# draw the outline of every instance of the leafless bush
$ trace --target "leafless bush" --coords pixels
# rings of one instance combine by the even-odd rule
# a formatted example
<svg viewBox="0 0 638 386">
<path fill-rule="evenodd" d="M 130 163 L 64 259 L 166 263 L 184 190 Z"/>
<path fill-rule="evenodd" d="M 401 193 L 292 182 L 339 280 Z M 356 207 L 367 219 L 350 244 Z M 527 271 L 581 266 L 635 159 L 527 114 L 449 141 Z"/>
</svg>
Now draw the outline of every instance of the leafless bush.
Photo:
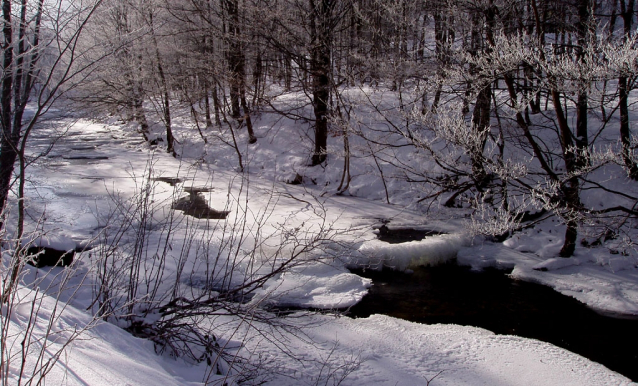
<svg viewBox="0 0 638 386">
<path fill-rule="evenodd" d="M 63 356 L 67 349 L 77 339 L 96 324 L 98 319 L 89 317 L 86 323 L 70 325 L 64 318 L 65 312 L 78 293 L 86 276 L 87 272 L 78 268 L 81 257 L 76 256 L 75 260 L 69 267 L 38 269 L 27 264 L 38 257 L 29 253 L 29 244 L 23 244 L 22 240 L 6 240 L 4 230 L 0 238 L 2 244 L 0 268 L 2 299 L 0 303 L 0 385 L 23 385 L 41 384 Z M 24 235 L 24 240 L 34 240 L 44 236 L 41 232 Z M 13 276 L 15 264 L 19 264 L 18 277 Z M 9 246 L 19 246 L 14 249 Z"/>
<path fill-rule="evenodd" d="M 97 246 L 92 252 L 95 269 L 93 309 L 97 316 L 111 320 L 135 334 L 152 340 L 156 345 L 157 352 L 185 359 L 194 363 L 206 362 L 210 369 L 207 381 L 214 382 L 221 376 L 237 382 L 257 379 L 261 364 L 243 355 L 227 336 L 223 337 L 216 331 L 215 320 L 230 318 L 248 329 L 260 327 L 260 333 L 285 350 L 285 345 L 276 342 L 282 338 L 282 331 L 297 330 L 271 308 L 269 294 L 254 295 L 268 282 L 301 265 L 324 260 L 329 254 L 323 249 L 334 246 L 337 232 L 327 220 L 320 203 L 314 203 L 314 217 L 302 224 L 292 215 L 282 218 L 276 211 L 281 196 L 271 190 L 264 206 L 254 212 L 250 204 L 248 175 L 239 175 L 228 183 L 227 201 L 223 213 L 228 212 L 228 219 L 197 219 L 168 209 L 181 193 L 177 187 L 168 195 L 159 192 L 151 161 L 142 175 L 132 177 L 136 182 L 136 192 L 128 198 L 119 193 L 111 193 L 113 205 L 109 214 L 100 219 L 104 226 Z"/>
</svg>

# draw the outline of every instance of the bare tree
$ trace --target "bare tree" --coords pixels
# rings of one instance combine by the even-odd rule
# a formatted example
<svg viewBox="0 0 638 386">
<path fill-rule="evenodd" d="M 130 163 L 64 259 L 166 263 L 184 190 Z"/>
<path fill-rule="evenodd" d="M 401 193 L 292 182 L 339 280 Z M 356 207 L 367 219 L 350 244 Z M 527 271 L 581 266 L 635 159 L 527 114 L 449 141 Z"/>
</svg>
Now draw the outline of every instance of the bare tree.
<svg viewBox="0 0 638 386">
<path fill-rule="evenodd" d="M 14 1 L 6 0 L 2 2 L 3 16 L 3 78 L 0 93 L 0 113 L 2 125 L 2 137 L 0 141 L 0 212 L 5 213 L 10 192 L 14 184 L 14 173 L 16 161 L 18 165 L 17 218 L 16 239 L 20 240 L 23 232 L 24 208 L 25 170 L 29 163 L 26 153 L 29 136 L 50 109 L 65 93 L 83 80 L 83 76 L 96 65 L 96 61 L 85 62 L 82 58 L 84 53 L 91 51 L 93 47 L 80 44 L 80 38 L 102 0 L 98 0 L 74 4 L 63 2 L 46 3 L 40 0 L 33 7 L 23 0 L 17 4 L 20 16 L 17 22 L 12 19 Z M 23 264 L 19 243 L 11 263 L 11 283 L 3 296 L 9 296 Z M 25 108 L 30 102 L 33 106 L 32 113 L 25 117 Z M 0 229 L 4 226 L 4 218 L 0 222 Z"/>
<path fill-rule="evenodd" d="M 623 160 L 630 176 L 633 180 L 638 180 L 638 165 L 632 160 L 631 153 L 631 143 L 629 113 L 629 105 L 628 101 L 629 97 L 629 74 L 623 74 L 618 80 L 619 105 L 620 121 L 620 135 L 622 146 L 622 152 Z M 623 21 L 623 38 L 622 40 L 624 44 L 631 42 L 632 36 L 632 29 L 634 16 L 635 0 L 619 0 L 620 6 L 620 15 Z M 635 81 L 635 76 L 631 79 Z"/>
</svg>

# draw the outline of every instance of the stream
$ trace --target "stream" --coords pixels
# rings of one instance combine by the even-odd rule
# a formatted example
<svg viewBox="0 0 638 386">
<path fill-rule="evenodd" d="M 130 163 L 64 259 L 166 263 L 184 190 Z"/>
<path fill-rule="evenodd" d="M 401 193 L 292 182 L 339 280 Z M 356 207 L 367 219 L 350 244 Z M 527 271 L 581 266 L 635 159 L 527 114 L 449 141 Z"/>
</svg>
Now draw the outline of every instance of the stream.
<svg viewBox="0 0 638 386">
<path fill-rule="evenodd" d="M 504 271 L 489 269 L 479 272 L 457 265 L 453 262 L 433 267 L 420 267 L 409 273 L 393 271 L 353 270 L 356 274 L 373 280 L 373 285 L 362 301 L 350 309 L 348 315 L 352 317 L 367 317 L 373 314 L 383 314 L 415 322 L 431 324 L 437 323 L 466 325 L 484 328 L 498 334 L 506 334 L 541 340 L 566 349 L 602 364 L 634 381 L 638 381 L 638 320 L 620 319 L 601 315 L 574 299 L 563 295 L 546 286 L 510 279 Z"/>
</svg>

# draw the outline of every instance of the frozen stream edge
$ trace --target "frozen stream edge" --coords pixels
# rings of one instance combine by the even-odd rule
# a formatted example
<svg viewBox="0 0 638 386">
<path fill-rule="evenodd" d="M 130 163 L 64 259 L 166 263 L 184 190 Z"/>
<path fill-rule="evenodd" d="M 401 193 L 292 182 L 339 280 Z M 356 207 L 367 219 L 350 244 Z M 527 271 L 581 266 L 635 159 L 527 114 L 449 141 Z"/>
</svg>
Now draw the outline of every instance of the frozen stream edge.
<svg viewBox="0 0 638 386">
<path fill-rule="evenodd" d="M 334 364 L 360 357 L 361 364 L 346 380 L 344 384 L 422 384 L 440 372 L 434 385 L 584 385 L 631 384 L 626 378 L 582 357 L 546 343 L 512 336 L 498 336 L 483 329 L 450 325 L 422 325 L 379 315 L 357 320 L 316 315 L 309 318 L 319 326 L 306 332 L 317 343 L 312 346 L 293 336 L 288 337 L 290 350 L 300 358 L 322 362 L 334 346 Z M 477 267 L 510 265 L 514 269 L 513 276 L 533 280 L 544 280 L 558 290 L 582 294 L 585 301 L 615 312 L 638 313 L 638 291 L 634 292 L 638 280 L 630 270 L 616 275 L 624 290 L 605 291 L 617 284 L 606 269 L 587 262 L 547 272 L 533 271 L 533 267 L 543 261 L 507 248 L 490 245 L 468 246 L 470 241 L 461 235 L 462 222 L 446 222 L 440 225 L 457 233 L 436 239 L 393 246 L 379 245 L 372 230 L 379 218 L 392 219 L 395 224 L 432 227 L 433 222 L 414 212 L 369 201 L 348 197 L 327 197 L 324 202 L 329 219 L 345 229 L 358 230 L 359 247 L 357 252 L 337 260 L 331 265 L 315 265 L 282 277 L 270 289 L 281 290 L 280 301 L 303 306 L 337 307 L 351 304 L 365 294 L 369 281 L 348 273 L 345 267 L 350 264 L 383 264 L 407 269 L 415 258 L 422 259 L 425 250 L 436 249 L 430 261 L 443 261 L 458 255 L 459 262 Z M 106 130 L 113 135 L 131 140 L 100 144 L 100 153 L 109 158 L 87 165 L 68 163 L 52 169 L 44 163 L 33 165 L 29 171 L 34 184 L 29 193 L 31 209 L 36 212 L 45 208 L 49 218 L 55 219 L 50 228 L 63 240 L 84 240 L 91 237 L 96 225 L 93 211 L 105 207 L 105 187 L 115 186 L 125 194 L 135 187 L 126 171 L 129 165 L 135 170 L 143 170 L 149 159 L 147 151 L 135 146 L 137 135 L 124 132 L 121 127 L 112 125 Z M 197 384 L 201 378 L 201 367 L 156 356 L 149 341 L 142 341 L 111 325 L 102 324 L 87 333 L 86 339 L 76 341 L 46 379 L 53 384 L 84 384 L 97 385 L 130 384 Z M 297 385 L 299 379 L 311 380 L 320 378 L 322 369 L 311 365 L 303 368 L 266 341 L 248 335 L 243 341 L 245 347 L 280 363 L 281 375 L 270 381 L 273 385 Z M 215 182 L 223 186 L 237 174 L 212 166 L 202 166 L 197 172 L 165 154 L 156 153 L 154 168 L 161 175 L 174 175 L 175 170 L 188 169 L 194 185 L 210 182 L 211 171 L 215 173 Z M 283 200 L 274 215 L 282 217 L 304 212 L 299 201 Z M 81 120 L 73 127 L 85 135 L 96 135 L 105 131 L 105 125 Z M 87 323 L 88 315 L 70 306 L 61 321 L 69 325 Z M 273 188 L 273 183 L 254 176 L 251 183 L 256 192 Z M 304 188 L 275 183 L 276 189 L 302 196 L 306 194 Z M 21 330 L 26 314 L 17 313 L 11 320 L 11 328 Z M 221 201 L 225 196 L 225 189 L 217 189 L 208 196 L 208 200 Z M 592 284 L 589 291 L 579 288 L 597 277 L 601 278 L 597 286 Z M 559 280 L 566 273 L 581 280 Z M 82 305 L 87 299 L 79 298 L 73 304 Z M 257 199 L 251 203 L 258 206 L 266 203 Z"/>
</svg>

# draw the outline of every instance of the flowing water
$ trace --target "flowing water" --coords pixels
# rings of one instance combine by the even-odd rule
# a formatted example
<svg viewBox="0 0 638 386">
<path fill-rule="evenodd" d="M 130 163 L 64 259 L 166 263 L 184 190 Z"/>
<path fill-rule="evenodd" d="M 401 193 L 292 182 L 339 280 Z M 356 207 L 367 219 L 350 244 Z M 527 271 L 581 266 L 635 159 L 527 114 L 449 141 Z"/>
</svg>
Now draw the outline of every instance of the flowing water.
<svg viewBox="0 0 638 386">
<path fill-rule="evenodd" d="M 638 382 L 638 320 L 621 319 L 600 315 L 574 299 L 563 295 L 545 286 L 511 279 L 502 271 L 491 269 L 479 272 L 451 263 L 433 267 L 418 267 L 412 274 L 385 270 L 381 272 L 368 270 L 354 270 L 355 274 L 372 279 L 374 283 L 368 295 L 358 304 L 348 310 L 351 317 L 366 317 L 372 314 L 383 314 L 411 321 L 430 324 L 440 323 L 466 325 L 485 328 L 498 334 L 509 334 L 545 341 L 579 354 L 599 363 Z"/>
</svg>

